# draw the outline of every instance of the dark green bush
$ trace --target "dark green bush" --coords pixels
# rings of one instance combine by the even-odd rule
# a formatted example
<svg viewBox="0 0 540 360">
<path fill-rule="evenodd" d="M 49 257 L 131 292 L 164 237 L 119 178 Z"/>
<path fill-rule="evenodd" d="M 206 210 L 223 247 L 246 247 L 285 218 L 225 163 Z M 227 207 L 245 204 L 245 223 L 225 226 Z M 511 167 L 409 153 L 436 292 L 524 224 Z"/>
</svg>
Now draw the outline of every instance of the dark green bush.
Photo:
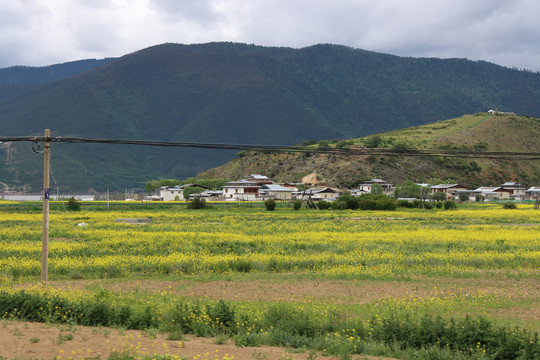
<svg viewBox="0 0 540 360">
<path fill-rule="evenodd" d="M 397 208 L 397 204 L 396 200 L 392 198 L 387 196 L 388 197 L 382 197 L 375 201 L 375 210 L 388 210 L 392 211 L 396 209 Z"/>
<path fill-rule="evenodd" d="M 317 203 L 319 210 L 326 210 L 331 208 L 332 206 L 333 205 L 329 202 L 322 200 Z"/>
<path fill-rule="evenodd" d="M 271 211 L 275 210 L 276 205 L 276 201 L 273 199 L 268 199 L 264 202 L 266 209 L 266 210 Z"/>
<path fill-rule="evenodd" d="M 397 204 L 398 207 L 413 208 L 413 203 L 411 201 L 405 200 L 399 200 L 398 199 Z"/>
<path fill-rule="evenodd" d="M 190 209 L 204 209 L 210 207 L 205 203 L 207 202 L 203 199 L 199 197 L 195 197 L 188 202 L 187 208 Z"/>
<path fill-rule="evenodd" d="M 455 202 L 451 200 L 448 200 L 444 202 L 444 207 L 446 210 L 455 209 L 457 208 L 457 206 Z"/>
<path fill-rule="evenodd" d="M 375 210 L 376 208 L 376 200 L 372 198 L 360 198 L 362 199 L 358 199 L 358 208 L 361 210 Z"/>
<path fill-rule="evenodd" d="M 503 209 L 517 209 L 517 205 L 514 203 L 510 202 L 506 202 L 504 203 L 503 204 Z"/>
<path fill-rule="evenodd" d="M 443 202 L 436 202 L 435 206 L 437 209 L 441 209 L 443 206 Z"/>
<path fill-rule="evenodd" d="M 453 358 L 454 354 L 471 354 L 470 349 L 484 349 L 486 359 L 507 360 L 538 359 L 540 355 L 540 346 L 538 335 L 522 329 L 496 325 L 485 317 L 453 319 L 425 315 L 420 318 L 394 315 L 364 319 L 336 321 L 336 317 L 302 309 L 293 304 L 279 303 L 272 305 L 254 319 L 247 314 L 238 314 L 233 306 L 224 301 L 210 302 L 203 307 L 197 303 L 180 303 L 165 312 L 160 312 L 158 307 L 146 306 L 142 308 L 136 304 L 114 306 L 114 299 L 105 292 L 97 293 L 95 297 L 80 301 L 62 299 L 51 295 L 27 293 L 23 290 L 14 293 L 0 292 L 0 313 L 3 317 L 30 321 L 98 326 L 117 326 L 139 330 L 159 327 L 164 330 L 203 336 L 214 336 L 220 333 L 231 335 L 239 345 L 262 344 L 285 346 L 298 348 L 327 349 L 329 354 L 342 356 L 361 353 L 362 345 L 354 339 L 354 346 L 343 347 L 349 342 L 349 335 L 363 342 L 377 343 L 402 349 L 431 349 L 436 352 L 437 347 L 447 352 L 445 359 Z M 435 356 L 427 358 L 440 358 Z"/>
<path fill-rule="evenodd" d="M 81 205 L 79 201 L 78 201 L 73 197 L 71 197 L 68 201 L 66 205 L 67 209 L 70 211 L 80 211 L 81 209 Z"/>
<path fill-rule="evenodd" d="M 302 200 L 298 199 L 294 201 L 293 208 L 295 210 L 300 210 L 302 205 Z"/>
<path fill-rule="evenodd" d="M 347 204 L 345 201 L 341 200 L 339 200 L 332 202 L 332 206 L 331 204 L 332 209 L 338 210 L 342 210 L 347 209 Z"/>
</svg>

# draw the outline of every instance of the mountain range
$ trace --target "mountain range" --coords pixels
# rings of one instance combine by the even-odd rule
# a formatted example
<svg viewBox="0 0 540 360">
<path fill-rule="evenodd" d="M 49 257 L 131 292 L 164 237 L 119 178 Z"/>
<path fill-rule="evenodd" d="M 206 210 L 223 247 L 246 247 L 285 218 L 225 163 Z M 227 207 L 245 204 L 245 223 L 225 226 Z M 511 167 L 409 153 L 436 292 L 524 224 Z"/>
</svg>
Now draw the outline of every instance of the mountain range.
<svg viewBox="0 0 540 360">
<path fill-rule="evenodd" d="M 407 58 L 327 44 L 297 49 L 230 43 L 209 43 L 194 45 L 162 44 L 114 59 L 88 60 L 36 69 L 24 67 L 0 69 L 0 136 L 42 135 L 45 128 L 51 129 L 52 136 L 96 138 L 255 144 L 294 144 L 309 139 L 335 139 L 354 138 L 428 123 L 495 108 L 532 116 L 540 116 L 540 74 L 502 67 L 491 63 L 461 59 Z M 131 145 L 55 144 L 52 149 L 53 185 L 63 192 L 143 187 L 146 181 L 159 178 L 185 178 L 227 162 L 235 156 L 235 151 L 138 147 Z M 0 144 L 0 181 L 13 189 L 41 190 L 41 157 L 34 154 L 29 143 Z"/>
</svg>

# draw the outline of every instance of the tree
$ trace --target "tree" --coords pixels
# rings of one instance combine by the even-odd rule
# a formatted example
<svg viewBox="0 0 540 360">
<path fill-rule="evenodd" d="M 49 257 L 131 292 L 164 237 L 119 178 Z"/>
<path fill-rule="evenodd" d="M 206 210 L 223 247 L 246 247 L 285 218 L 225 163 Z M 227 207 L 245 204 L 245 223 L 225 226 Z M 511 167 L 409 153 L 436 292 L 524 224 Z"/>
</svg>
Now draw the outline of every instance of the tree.
<svg viewBox="0 0 540 360">
<path fill-rule="evenodd" d="M 396 198 L 420 198 L 421 196 L 422 187 L 419 185 L 410 180 L 407 180 L 400 186 L 396 188 L 395 193 Z"/>
<path fill-rule="evenodd" d="M 183 189 L 183 196 L 185 200 L 189 199 L 189 195 L 194 194 L 199 194 L 206 190 L 205 189 L 201 187 L 197 186 L 190 186 L 192 187 L 187 187 Z"/>
<path fill-rule="evenodd" d="M 375 183 L 371 186 L 371 194 L 378 195 L 383 194 L 384 190 L 382 186 L 382 185 Z"/>
<path fill-rule="evenodd" d="M 373 148 L 377 147 L 382 143 L 382 139 L 380 135 L 372 135 L 364 140 L 364 145 L 369 148 Z"/>
<path fill-rule="evenodd" d="M 433 199 L 437 201 L 445 201 L 447 198 L 447 194 L 441 191 L 435 191 L 432 196 Z"/>
<path fill-rule="evenodd" d="M 326 150 L 330 148 L 330 142 L 327 140 L 320 140 L 318 146 L 319 149 L 322 150 Z"/>
</svg>

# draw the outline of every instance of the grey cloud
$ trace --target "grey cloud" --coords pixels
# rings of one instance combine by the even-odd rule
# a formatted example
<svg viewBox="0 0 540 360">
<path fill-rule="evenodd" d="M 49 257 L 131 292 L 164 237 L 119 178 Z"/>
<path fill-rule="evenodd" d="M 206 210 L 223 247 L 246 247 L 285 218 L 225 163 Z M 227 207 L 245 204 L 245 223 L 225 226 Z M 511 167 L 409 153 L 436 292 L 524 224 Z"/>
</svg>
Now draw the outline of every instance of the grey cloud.
<svg viewBox="0 0 540 360">
<path fill-rule="evenodd" d="M 326 42 L 406 56 L 455 57 L 486 60 L 509 66 L 540 70 L 539 21 L 535 18 L 540 12 L 540 2 L 529 0 L 452 0 L 332 0 L 181 0 L 105 0 L 85 1 L 38 0 L 30 2 L 12 2 L 0 4 L 0 29 L 3 35 L 0 39 L 0 67 L 20 63 L 45 64 L 46 59 L 65 61 L 86 57 L 117 56 L 149 46 L 165 42 L 191 43 L 213 41 L 234 41 L 276 46 L 301 47 Z"/>
</svg>

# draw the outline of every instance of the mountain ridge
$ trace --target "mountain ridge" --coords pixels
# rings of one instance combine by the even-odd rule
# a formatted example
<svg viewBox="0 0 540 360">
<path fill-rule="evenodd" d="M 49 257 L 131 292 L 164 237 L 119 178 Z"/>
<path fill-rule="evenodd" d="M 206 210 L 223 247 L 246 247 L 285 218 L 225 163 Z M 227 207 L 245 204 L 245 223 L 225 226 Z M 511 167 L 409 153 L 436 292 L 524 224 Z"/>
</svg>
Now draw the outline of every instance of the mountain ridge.
<svg viewBox="0 0 540 360">
<path fill-rule="evenodd" d="M 316 45 L 300 49 L 258 46 L 235 43 L 210 43 L 194 45 L 161 44 L 110 60 L 87 71 L 57 81 L 36 85 L 20 94 L 13 88 L 9 99 L 0 101 L 0 136 L 42 135 L 44 128 L 50 128 L 53 136 L 74 136 L 92 138 L 120 138 L 148 140 L 236 143 L 293 144 L 309 139 L 352 138 L 426 123 L 497 107 L 533 116 L 540 116 L 540 105 L 536 100 L 540 94 L 540 74 L 519 71 L 484 62 L 455 59 L 406 58 L 329 44 Z M 55 146 L 56 175 L 65 191 L 83 191 L 91 187 L 103 191 L 107 188 L 142 187 L 149 178 L 185 178 L 229 161 L 236 152 L 189 149 L 157 149 L 104 145 L 59 145 Z M 0 177 L 16 187 L 28 186 L 39 189 L 40 185 L 34 174 L 39 165 L 23 144 L 12 144 L 11 163 L 0 165 Z M 8 154 L 0 149 L 0 159 Z"/>
</svg>

